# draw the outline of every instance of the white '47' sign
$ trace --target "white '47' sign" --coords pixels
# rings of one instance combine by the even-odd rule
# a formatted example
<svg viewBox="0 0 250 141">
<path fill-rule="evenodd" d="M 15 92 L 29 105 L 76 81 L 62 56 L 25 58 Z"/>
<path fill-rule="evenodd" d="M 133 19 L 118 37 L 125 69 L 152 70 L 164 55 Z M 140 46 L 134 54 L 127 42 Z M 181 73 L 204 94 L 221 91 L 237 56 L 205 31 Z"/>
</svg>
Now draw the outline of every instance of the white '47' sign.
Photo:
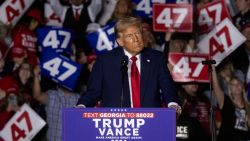
<svg viewBox="0 0 250 141">
<path fill-rule="evenodd" d="M 26 104 L 24 104 L 21 108 L 8 122 L 5 126 L 3 130 L 0 132 L 0 136 L 6 141 L 29 141 L 41 130 L 44 125 L 45 127 L 45 121 L 35 112 Z"/>
<path fill-rule="evenodd" d="M 1 5 L 0 10 L 1 15 L 0 17 L 0 21 L 7 25 L 12 24 L 10 25 L 15 25 L 17 22 L 22 16 L 25 12 L 31 5 L 34 1 L 35 0 L 7 0 Z"/>
<path fill-rule="evenodd" d="M 204 53 L 208 53 L 215 61 L 216 59 L 216 65 L 217 65 L 226 57 L 242 44 L 246 39 L 238 30 L 232 23 L 230 20 L 226 19 L 219 24 L 204 38 L 198 43 L 199 52 Z"/>
</svg>

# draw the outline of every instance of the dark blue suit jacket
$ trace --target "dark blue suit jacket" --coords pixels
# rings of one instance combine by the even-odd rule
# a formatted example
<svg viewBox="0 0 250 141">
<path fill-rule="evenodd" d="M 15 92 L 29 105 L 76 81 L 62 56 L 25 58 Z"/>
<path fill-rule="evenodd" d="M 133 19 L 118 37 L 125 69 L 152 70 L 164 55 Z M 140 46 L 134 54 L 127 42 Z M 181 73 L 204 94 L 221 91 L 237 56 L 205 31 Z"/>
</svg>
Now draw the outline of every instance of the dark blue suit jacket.
<svg viewBox="0 0 250 141">
<path fill-rule="evenodd" d="M 121 62 L 124 55 L 123 47 L 118 47 L 107 53 L 98 57 L 95 63 L 88 82 L 87 92 L 80 97 L 78 104 L 83 104 L 87 107 L 93 107 L 96 103 L 97 100 L 101 100 L 102 107 L 121 107 L 122 81 Z M 141 53 L 141 91 L 140 95 L 141 101 L 141 107 L 161 107 L 161 100 L 167 103 L 170 102 L 177 102 L 178 104 L 178 99 L 176 89 L 173 80 L 167 67 L 166 62 L 164 55 L 160 52 L 149 48 L 144 48 Z M 128 78 L 126 75 L 124 86 L 124 92 L 123 107 L 130 107 L 130 96 Z"/>
</svg>

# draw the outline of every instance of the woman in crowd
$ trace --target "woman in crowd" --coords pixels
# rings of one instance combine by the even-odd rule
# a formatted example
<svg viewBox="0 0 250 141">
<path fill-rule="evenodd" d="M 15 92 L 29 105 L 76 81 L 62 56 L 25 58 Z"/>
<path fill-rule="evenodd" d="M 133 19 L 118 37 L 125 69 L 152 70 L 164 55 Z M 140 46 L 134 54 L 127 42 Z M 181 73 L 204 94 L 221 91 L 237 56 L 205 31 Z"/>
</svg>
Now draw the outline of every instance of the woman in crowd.
<svg viewBox="0 0 250 141">
<path fill-rule="evenodd" d="M 220 130 L 218 136 L 218 141 L 228 141 L 226 140 L 235 141 L 242 141 L 249 140 L 250 138 L 250 134 L 249 130 L 250 124 L 250 108 L 249 101 L 247 100 L 245 91 L 243 83 L 240 79 L 236 77 L 232 77 L 230 80 L 229 85 L 229 95 L 226 95 L 220 86 L 219 83 L 215 67 L 213 65 L 212 70 L 213 86 L 214 90 L 214 94 L 221 113 L 222 120 Z"/>
</svg>

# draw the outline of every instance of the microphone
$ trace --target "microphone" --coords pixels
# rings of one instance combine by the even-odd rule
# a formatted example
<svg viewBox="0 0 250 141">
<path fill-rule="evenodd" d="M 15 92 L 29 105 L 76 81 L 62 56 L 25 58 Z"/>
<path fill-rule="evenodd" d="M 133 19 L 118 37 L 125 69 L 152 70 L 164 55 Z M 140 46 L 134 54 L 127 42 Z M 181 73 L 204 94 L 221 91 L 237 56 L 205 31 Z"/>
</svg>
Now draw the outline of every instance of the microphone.
<svg viewBox="0 0 250 141">
<path fill-rule="evenodd" d="M 125 81 L 125 77 L 128 75 L 126 75 L 128 70 L 127 64 L 128 66 L 128 56 L 124 55 L 122 58 L 121 62 L 121 66 L 122 78 L 121 82 L 122 86 L 121 93 L 120 107 L 123 108 L 124 94 L 124 86 L 125 82 L 123 81 Z"/>
<path fill-rule="evenodd" d="M 124 55 L 122 58 L 121 63 L 121 67 L 122 75 L 127 72 L 128 68 L 127 66 L 128 64 L 128 56 Z"/>
<path fill-rule="evenodd" d="M 203 60 L 202 63 L 203 65 L 207 65 L 216 64 L 216 61 L 214 60 Z"/>
</svg>

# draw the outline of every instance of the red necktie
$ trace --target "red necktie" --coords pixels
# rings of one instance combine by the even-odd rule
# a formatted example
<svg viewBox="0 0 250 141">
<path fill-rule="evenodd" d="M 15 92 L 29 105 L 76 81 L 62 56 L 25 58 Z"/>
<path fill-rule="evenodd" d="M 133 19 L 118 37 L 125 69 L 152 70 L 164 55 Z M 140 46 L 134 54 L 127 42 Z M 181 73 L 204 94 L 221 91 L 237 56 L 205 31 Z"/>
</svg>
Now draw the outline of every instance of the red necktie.
<svg viewBox="0 0 250 141">
<path fill-rule="evenodd" d="M 76 21 L 79 21 L 80 17 L 80 9 L 75 9 L 75 17 Z"/>
<path fill-rule="evenodd" d="M 132 57 L 131 58 L 132 62 L 131 71 L 131 81 L 132 93 L 133 107 L 135 108 L 139 108 L 140 106 L 140 75 L 138 69 L 136 65 L 137 58 L 134 56 Z"/>
</svg>

